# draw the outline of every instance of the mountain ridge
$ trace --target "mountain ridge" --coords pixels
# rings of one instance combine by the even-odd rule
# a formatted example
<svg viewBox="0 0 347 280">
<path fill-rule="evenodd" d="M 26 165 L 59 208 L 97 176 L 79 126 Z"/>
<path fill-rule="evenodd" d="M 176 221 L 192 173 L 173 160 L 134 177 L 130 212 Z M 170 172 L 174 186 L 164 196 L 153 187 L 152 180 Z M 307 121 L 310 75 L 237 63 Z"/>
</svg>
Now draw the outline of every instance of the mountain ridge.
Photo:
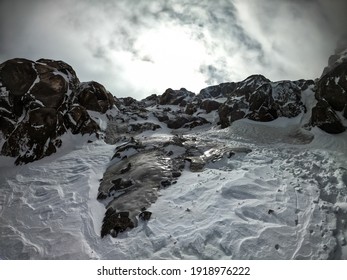
<svg viewBox="0 0 347 280">
<path fill-rule="evenodd" d="M 311 80 L 285 81 L 272 82 L 262 75 L 253 75 L 239 82 L 228 82 L 207 87 L 196 94 L 185 89 L 175 90 L 169 88 L 161 95 L 152 95 L 138 101 L 132 98 L 117 98 L 107 91 L 104 86 L 94 81 L 81 83 L 72 67 L 65 62 L 46 59 L 41 59 L 35 62 L 30 60 L 17 58 L 6 61 L 0 65 L 0 83 L 1 87 L 0 106 L 1 155 L 17 157 L 16 164 L 27 163 L 52 154 L 61 146 L 60 136 L 69 131 L 73 134 L 87 134 L 100 137 L 100 128 L 89 112 L 94 111 L 107 116 L 112 107 L 120 119 L 123 112 L 135 110 L 134 114 L 148 114 L 147 106 L 177 105 L 179 110 L 169 112 L 169 109 L 154 113 L 158 120 L 171 129 L 190 128 L 208 124 L 225 128 L 235 121 L 244 118 L 264 122 L 275 120 L 279 117 L 294 117 L 307 110 L 302 101 L 302 93 L 309 88 L 314 91 L 317 104 L 313 107 L 310 121 L 304 125 L 308 129 L 316 126 L 326 132 L 336 134 L 345 131 L 347 114 L 347 78 L 346 50 L 340 50 L 333 57 L 321 78 L 316 81 Z M 203 109 L 205 113 L 218 112 L 218 116 L 212 122 L 202 117 Z M 147 124 L 147 128 L 143 126 L 139 129 L 154 129 L 155 124 Z"/>
</svg>

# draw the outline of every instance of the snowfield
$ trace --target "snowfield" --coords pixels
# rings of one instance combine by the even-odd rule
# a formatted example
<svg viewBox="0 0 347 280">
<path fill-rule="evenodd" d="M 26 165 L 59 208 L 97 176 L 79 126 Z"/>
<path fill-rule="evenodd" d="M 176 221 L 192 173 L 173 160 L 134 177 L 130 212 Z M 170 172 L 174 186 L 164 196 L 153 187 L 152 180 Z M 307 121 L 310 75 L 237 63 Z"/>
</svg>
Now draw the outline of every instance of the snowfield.
<svg viewBox="0 0 347 280">
<path fill-rule="evenodd" d="M 96 200 L 99 182 L 109 163 L 116 145 L 109 145 L 99 139 L 87 144 L 88 138 L 65 135 L 62 148 L 57 154 L 27 165 L 14 166 L 12 158 L 0 157 L 0 259 L 329 259 L 347 259 L 346 240 L 347 234 L 347 133 L 330 135 L 315 128 L 309 131 L 300 128 L 305 115 L 292 119 L 281 118 L 269 123 L 260 123 L 243 119 L 235 122 L 228 128 L 221 130 L 215 128 L 194 130 L 194 135 L 208 141 L 216 141 L 230 147 L 246 147 L 252 149 L 250 153 L 237 152 L 234 156 L 209 163 L 202 172 L 190 172 L 188 166 L 175 184 L 161 191 L 159 198 L 148 210 L 152 212 L 152 218 L 147 222 L 139 221 L 138 227 L 120 234 L 116 239 L 110 236 L 100 239 L 101 222 L 105 211 L 104 205 Z M 137 138 L 153 137 L 157 139 L 170 137 L 170 130 L 164 129 L 140 134 Z"/>
</svg>

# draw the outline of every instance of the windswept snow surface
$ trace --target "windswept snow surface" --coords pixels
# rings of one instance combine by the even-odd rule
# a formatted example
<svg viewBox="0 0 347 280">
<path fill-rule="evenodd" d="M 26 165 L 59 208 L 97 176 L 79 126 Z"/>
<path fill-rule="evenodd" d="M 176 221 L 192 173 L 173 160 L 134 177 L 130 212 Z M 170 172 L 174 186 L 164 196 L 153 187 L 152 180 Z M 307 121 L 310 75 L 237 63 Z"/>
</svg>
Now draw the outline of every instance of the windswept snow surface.
<svg viewBox="0 0 347 280">
<path fill-rule="evenodd" d="M 148 210 L 153 213 L 150 222 L 139 222 L 138 228 L 122 233 L 116 239 L 109 236 L 100 239 L 101 222 L 105 211 L 104 205 L 96 200 L 99 183 L 113 153 L 115 145 L 107 145 L 101 139 L 88 144 L 82 139 L 80 145 L 70 144 L 55 155 L 29 165 L 13 167 L 13 159 L 1 158 L 0 197 L 0 259 L 325 259 L 330 258 L 347 259 L 346 245 L 347 199 L 347 134 L 329 135 L 316 128 L 309 132 L 300 128 L 302 115 L 294 119 L 281 119 L 268 123 L 258 123 L 246 120 L 237 121 L 229 128 L 222 130 L 213 129 L 195 132 L 195 136 L 219 142 L 232 147 L 245 146 L 253 150 L 249 153 L 237 153 L 232 157 L 208 164 L 202 173 L 191 173 L 187 167 L 176 184 L 161 191 L 159 199 Z M 154 138 L 167 137 L 167 129 L 151 132 Z M 141 137 L 149 138 L 150 134 L 146 131 Z"/>
</svg>

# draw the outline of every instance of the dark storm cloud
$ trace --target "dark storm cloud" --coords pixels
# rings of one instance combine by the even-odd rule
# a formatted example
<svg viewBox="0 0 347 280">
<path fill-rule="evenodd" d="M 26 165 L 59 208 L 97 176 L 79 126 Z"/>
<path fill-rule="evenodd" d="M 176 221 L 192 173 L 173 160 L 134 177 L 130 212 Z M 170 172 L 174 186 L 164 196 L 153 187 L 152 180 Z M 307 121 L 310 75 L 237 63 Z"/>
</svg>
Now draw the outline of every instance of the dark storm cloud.
<svg viewBox="0 0 347 280">
<path fill-rule="evenodd" d="M 273 80 L 284 79 L 313 78 L 318 77 L 335 47 L 336 40 L 344 33 L 347 25 L 347 19 L 344 14 L 347 9 L 347 0 L 213 0 L 148 0 L 144 1 L 132 0 L 81 0 L 69 1 L 33 0 L 29 1 L 3 0 L 0 4 L 0 61 L 19 56 L 35 60 L 42 57 L 65 60 L 74 67 L 81 80 L 96 80 L 102 83 L 117 96 L 133 96 L 139 98 L 145 97 L 150 93 L 161 93 L 168 87 L 184 87 L 196 91 L 207 85 L 240 80 L 253 73 L 261 73 Z"/>
</svg>

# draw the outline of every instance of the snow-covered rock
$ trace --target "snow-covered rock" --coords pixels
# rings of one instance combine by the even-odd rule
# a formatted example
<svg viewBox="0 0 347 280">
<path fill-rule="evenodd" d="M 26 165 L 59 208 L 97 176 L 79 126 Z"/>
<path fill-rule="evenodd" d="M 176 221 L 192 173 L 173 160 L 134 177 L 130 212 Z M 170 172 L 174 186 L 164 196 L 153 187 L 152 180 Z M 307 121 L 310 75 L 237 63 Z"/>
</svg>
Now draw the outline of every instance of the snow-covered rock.
<svg viewBox="0 0 347 280">
<path fill-rule="evenodd" d="M 12 59 L 0 64 L 0 107 L 1 155 L 16 157 L 16 164 L 27 163 L 37 160 L 56 152 L 62 143 L 61 136 L 67 132 L 96 135 L 100 129 L 98 125 L 89 115 L 87 110 L 92 110 L 104 113 L 114 105 L 114 100 L 111 94 L 101 85 L 95 82 L 81 83 L 72 67 L 64 62 L 45 59 L 41 59 L 36 62 L 24 59 Z"/>
<path fill-rule="evenodd" d="M 329 65 L 324 69 L 323 74 L 316 84 L 316 98 L 319 102 L 312 117 L 312 126 L 316 125 L 328 133 L 339 133 L 344 132 L 346 128 L 344 124 L 347 118 L 347 49 L 346 38 L 343 42 L 342 40 L 336 49 L 336 53 L 329 60 Z M 325 109 L 322 110 L 323 106 Z"/>
</svg>

